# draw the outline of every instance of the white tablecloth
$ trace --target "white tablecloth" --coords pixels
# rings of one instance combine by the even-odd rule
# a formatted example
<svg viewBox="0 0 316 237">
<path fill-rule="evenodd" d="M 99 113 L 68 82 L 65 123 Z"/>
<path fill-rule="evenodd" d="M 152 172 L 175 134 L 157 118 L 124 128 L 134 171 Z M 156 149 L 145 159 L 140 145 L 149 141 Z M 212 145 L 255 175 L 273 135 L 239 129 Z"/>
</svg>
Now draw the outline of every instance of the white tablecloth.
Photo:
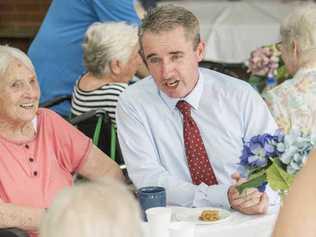
<svg viewBox="0 0 316 237">
<path fill-rule="evenodd" d="M 270 237 L 272 233 L 274 225 L 277 215 L 277 210 L 270 210 L 268 214 L 264 215 L 244 215 L 238 212 L 233 211 L 230 217 L 225 221 L 216 224 L 204 225 L 196 225 L 195 233 L 195 237 Z M 151 237 L 148 228 L 148 224 L 144 222 L 144 237 Z M 172 207 L 173 211 L 177 208 L 181 207 Z"/>
<path fill-rule="evenodd" d="M 206 42 L 206 54 L 204 60 L 209 61 L 231 63 L 241 63 L 248 59 L 251 51 L 261 46 L 277 42 L 279 41 L 279 28 L 281 19 L 287 15 L 294 6 L 293 3 L 288 3 L 278 0 L 248 0 L 236 1 L 214 0 L 204 0 L 178 1 L 162 1 L 161 4 L 166 4 L 170 3 L 182 6 L 192 11 L 200 19 L 201 33 L 202 37 Z"/>
</svg>

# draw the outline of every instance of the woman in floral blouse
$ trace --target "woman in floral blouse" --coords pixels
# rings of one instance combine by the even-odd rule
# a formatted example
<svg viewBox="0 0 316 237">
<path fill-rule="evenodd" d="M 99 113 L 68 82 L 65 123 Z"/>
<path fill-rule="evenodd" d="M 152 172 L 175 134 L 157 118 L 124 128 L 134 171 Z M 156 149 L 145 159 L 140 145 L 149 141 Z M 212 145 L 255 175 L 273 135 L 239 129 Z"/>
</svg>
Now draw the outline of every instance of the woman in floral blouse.
<svg viewBox="0 0 316 237">
<path fill-rule="evenodd" d="M 310 4 L 304 4 L 304 6 L 295 10 L 288 16 L 284 19 L 281 25 L 280 31 L 282 43 L 281 48 L 282 57 L 290 74 L 294 75 L 293 79 L 286 81 L 275 88 L 267 92 L 264 97 L 278 125 L 286 132 L 292 129 L 299 129 L 306 133 L 316 133 L 316 4 L 312 3 Z"/>
</svg>

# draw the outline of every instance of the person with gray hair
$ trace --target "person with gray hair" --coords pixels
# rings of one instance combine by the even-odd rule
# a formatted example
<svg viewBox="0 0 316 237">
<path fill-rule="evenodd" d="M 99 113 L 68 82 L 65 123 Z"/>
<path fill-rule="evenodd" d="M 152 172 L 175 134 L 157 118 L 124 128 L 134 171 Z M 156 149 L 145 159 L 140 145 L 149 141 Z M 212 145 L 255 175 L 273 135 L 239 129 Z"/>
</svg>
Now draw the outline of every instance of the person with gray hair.
<svg viewBox="0 0 316 237">
<path fill-rule="evenodd" d="M 124 177 L 118 165 L 95 146 L 90 139 L 54 112 L 44 108 L 39 108 L 40 91 L 33 65 L 28 56 L 18 49 L 7 46 L 0 46 L 0 161 L 0 228 L 8 228 L 15 227 L 27 231 L 31 237 L 37 236 L 38 227 L 46 208 L 49 207 L 56 194 L 64 188 L 73 184 L 73 174 L 78 173 L 87 178 L 93 180 L 100 177 L 108 176 L 124 182 Z"/>
<path fill-rule="evenodd" d="M 116 125 L 115 116 L 116 105 L 119 96 L 126 88 L 141 64 L 141 59 L 138 53 L 139 49 L 137 31 L 137 27 L 121 22 L 108 22 L 106 23 L 95 23 L 89 27 L 85 35 L 83 46 L 84 58 L 84 62 L 87 72 L 77 81 L 73 91 L 72 104 L 71 113 L 76 116 L 94 109 L 102 108 L 106 110 L 113 124 Z"/>
<path fill-rule="evenodd" d="M 315 103 L 316 99 L 316 3 L 306 3 L 302 6 L 297 8 L 293 11 L 282 21 L 280 29 L 281 39 L 281 49 L 282 57 L 289 72 L 294 78 L 284 82 L 266 93 L 264 97 L 269 107 L 279 126 L 287 133 L 292 129 L 299 130 L 305 133 L 316 134 L 316 107 Z"/>
<path fill-rule="evenodd" d="M 141 221 L 139 207 L 137 202 L 130 191 L 128 191 L 127 187 L 111 179 L 102 179 L 95 181 L 82 183 L 66 189 L 57 196 L 52 205 L 48 210 L 44 217 L 40 227 L 40 237 L 62 237 L 66 236 L 87 237 L 142 237 Z"/>
<path fill-rule="evenodd" d="M 136 0 L 66 0 L 49 0 L 50 6 L 41 26 L 28 50 L 29 55 L 36 68 L 42 94 L 40 100 L 41 103 L 45 103 L 57 97 L 70 95 L 74 85 L 79 76 L 83 74 L 85 70 L 82 60 L 83 56 L 83 51 L 81 45 L 83 41 L 84 35 L 90 25 L 96 22 L 119 22 L 123 21 L 135 25 L 139 25 L 139 18 L 144 12 L 140 3 Z M 71 106 L 68 100 L 52 107 L 52 109 L 64 116 L 69 116 Z M 47 53 L 48 49 L 51 52 Z"/>
<path fill-rule="evenodd" d="M 132 86 L 127 88 L 120 98 L 117 109 L 117 120 L 119 141 L 128 170 L 129 176 L 137 188 L 145 186 L 163 186 L 166 190 L 168 205 L 176 205 L 192 207 L 201 207 L 210 206 L 234 209 L 247 214 L 262 214 L 266 212 L 270 204 L 278 204 L 278 195 L 267 188 L 267 192 L 260 192 L 255 188 L 239 195 L 235 185 L 242 180 L 236 170 L 243 144 L 243 139 L 248 140 L 255 135 L 266 133 L 273 133 L 277 127 L 266 105 L 260 96 L 246 83 L 223 74 L 206 69 L 199 68 L 199 63 L 203 58 L 205 50 L 205 42 L 200 38 L 199 23 L 198 18 L 185 8 L 171 5 L 163 5 L 149 11 L 143 20 L 139 30 L 141 49 L 141 54 L 152 76 L 148 77 Z"/>
</svg>

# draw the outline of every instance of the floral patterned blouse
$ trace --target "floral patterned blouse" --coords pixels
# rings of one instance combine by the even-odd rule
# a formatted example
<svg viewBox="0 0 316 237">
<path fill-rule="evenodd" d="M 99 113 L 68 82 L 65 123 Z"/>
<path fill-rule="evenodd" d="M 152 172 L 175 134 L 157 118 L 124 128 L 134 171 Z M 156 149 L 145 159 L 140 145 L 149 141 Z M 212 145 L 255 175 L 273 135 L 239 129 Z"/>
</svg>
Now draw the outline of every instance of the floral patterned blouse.
<svg viewBox="0 0 316 237">
<path fill-rule="evenodd" d="M 316 134 L 316 69 L 301 69 L 295 74 L 294 79 L 288 80 L 271 90 L 266 92 L 263 96 L 272 114 L 280 128 L 282 128 L 286 134 L 292 129 L 297 129 L 305 133 Z"/>
</svg>

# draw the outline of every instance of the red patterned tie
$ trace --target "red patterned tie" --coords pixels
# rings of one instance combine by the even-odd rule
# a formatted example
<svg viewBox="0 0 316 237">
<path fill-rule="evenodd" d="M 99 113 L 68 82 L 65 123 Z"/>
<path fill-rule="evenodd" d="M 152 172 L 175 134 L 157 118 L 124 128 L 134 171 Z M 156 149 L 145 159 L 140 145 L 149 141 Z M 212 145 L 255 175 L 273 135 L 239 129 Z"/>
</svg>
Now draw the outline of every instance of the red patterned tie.
<svg viewBox="0 0 316 237">
<path fill-rule="evenodd" d="M 207 153 L 201 137 L 199 129 L 191 116 L 191 105 L 184 100 L 180 100 L 176 105 L 183 115 L 183 125 L 184 141 L 188 163 L 189 168 L 191 176 L 193 183 L 197 185 L 201 183 L 204 183 L 208 185 L 212 185 L 217 184 L 217 180 L 207 155 Z"/>
</svg>

